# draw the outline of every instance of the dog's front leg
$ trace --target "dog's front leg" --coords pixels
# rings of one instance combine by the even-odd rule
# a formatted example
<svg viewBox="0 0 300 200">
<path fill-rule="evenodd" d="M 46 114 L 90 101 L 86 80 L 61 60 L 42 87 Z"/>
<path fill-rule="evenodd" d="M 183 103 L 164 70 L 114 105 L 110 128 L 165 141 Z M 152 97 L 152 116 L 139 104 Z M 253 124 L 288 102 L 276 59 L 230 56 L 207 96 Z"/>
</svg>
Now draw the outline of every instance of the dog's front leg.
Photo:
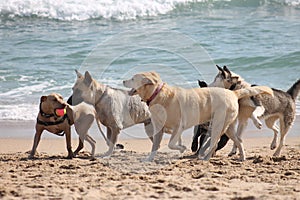
<svg viewBox="0 0 300 200">
<path fill-rule="evenodd" d="M 43 131 L 43 129 L 41 128 L 37 128 L 36 126 L 36 131 L 35 135 L 32 149 L 30 154 L 28 158 L 32 159 L 32 157 L 33 159 L 38 145 L 40 141 L 41 135 Z"/>
<path fill-rule="evenodd" d="M 261 117 L 265 111 L 265 108 L 262 106 L 257 106 L 253 112 L 252 111 L 251 118 L 252 120 L 255 125 L 258 129 L 261 129 L 262 127 L 262 123 L 259 119 L 260 115 Z"/>
<path fill-rule="evenodd" d="M 174 132 L 171 136 L 170 140 L 169 141 L 168 147 L 173 150 L 179 150 L 181 154 L 182 153 L 186 150 L 186 147 L 185 146 L 181 144 L 181 139 L 182 129 L 177 129 L 176 132 Z M 180 145 L 177 145 L 177 141 L 178 143 Z"/>
<path fill-rule="evenodd" d="M 155 155 L 156 155 L 162 139 L 163 135 L 163 130 L 161 130 L 153 136 L 153 142 L 151 152 L 149 156 L 143 161 L 148 162 L 152 162 L 154 159 Z"/>
<path fill-rule="evenodd" d="M 67 158 L 69 159 L 73 159 L 71 158 L 75 157 L 73 151 L 72 153 L 71 138 L 71 128 L 69 125 L 68 127 L 65 131 L 66 138 L 66 142 L 68 154 Z"/>
</svg>

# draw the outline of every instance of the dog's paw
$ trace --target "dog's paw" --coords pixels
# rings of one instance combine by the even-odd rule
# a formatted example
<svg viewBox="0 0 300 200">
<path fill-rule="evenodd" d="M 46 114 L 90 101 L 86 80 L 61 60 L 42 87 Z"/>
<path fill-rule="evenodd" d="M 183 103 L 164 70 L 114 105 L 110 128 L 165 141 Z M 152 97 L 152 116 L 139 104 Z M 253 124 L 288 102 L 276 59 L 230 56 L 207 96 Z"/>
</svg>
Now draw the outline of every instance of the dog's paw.
<svg viewBox="0 0 300 200">
<path fill-rule="evenodd" d="M 100 157 L 103 159 L 110 159 L 111 157 L 111 155 L 109 154 L 105 154 Z"/>
<path fill-rule="evenodd" d="M 277 146 L 277 144 L 276 143 L 272 143 L 270 147 L 271 150 L 274 150 Z"/>
<path fill-rule="evenodd" d="M 242 162 L 246 160 L 245 157 L 241 157 L 237 160 L 241 162 Z"/>
<path fill-rule="evenodd" d="M 200 158 L 200 160 L 207 161 L 209 161 L 210 160 L 210 156 L 208 154 L 207 156 Z"/>
<path fill-rule="evenodd" d="M 277 137 L 275 137 L 272 142 L 270 146 L 270 149 L 273 150 L 277 147 Z"/>
<path fill-rule="evenodd" d="M 233 156 L 238 152 L 235 151 L 231 151 L 228 155 L 229 157 Z"/>
<path fill-rule="evenodd" d="M 182 149 L 178 150 L 181 152 L 179 153 L 184 153 L 184 152 L 186 149 L 186 147 L 182 145 L 179 147 Z"/>
<path fill-rule="evenodd" d="M 150 156 L 148 156 L 148 157 L 142 160 L 142 162 L 153 162 L 154 158 Z"/>
<path fill-rule="evenodd" d="M 280 151 L 276 150 L 276 152 L 272 155 L 275 157 L 279 157 L 280 155 Z"/>
<path fill-rule="evenodd" d="M 258 120 L 259 121 L 254 121 L 255 126 L 259 129 L 262 129 L 262 125 L 263 126 L 261 122 Z"/>
<path fill-rule="evenodd" d="M 68 159 L 72 159 L 75 158 L 75 154 L 72 152 L 71 154 L 70 152 L 66 158 Z"/>
<path fill-rule="evenodd" d="M 95 161 L 96 159 L 96 157 L 92 156 L 91 155 L 90 161 Z"/>
</svg>

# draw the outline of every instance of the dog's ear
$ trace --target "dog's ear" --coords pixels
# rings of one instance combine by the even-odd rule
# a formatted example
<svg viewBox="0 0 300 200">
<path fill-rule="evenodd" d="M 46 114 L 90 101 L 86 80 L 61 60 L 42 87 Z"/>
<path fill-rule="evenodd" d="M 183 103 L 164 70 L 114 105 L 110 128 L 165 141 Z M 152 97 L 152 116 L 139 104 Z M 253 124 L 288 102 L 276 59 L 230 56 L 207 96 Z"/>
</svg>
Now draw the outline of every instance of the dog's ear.
<svg viewBox="0 0 300 200">
<path fill-rule="evenodd" d="M 153 71 L 149 73 L 154 77 L 158 79 L 159 78 L 160 78 L 159 74 L 157 72 Z"/>
<path fill-rule="evenodd" d="M 144 74 L 143 75 L 142 84 L 145 85 L 153 85 L 159 82 L 160 77 L 158 73 L 154 72 L 148 72 Z"/>
<path fill-rule="evenodd" d="M 92 78 L 89 72 L 87 71 L 86 70 L 84 77 L 84 82 L 88 87 L 92 82 Z"/>
<path fill-rule="evenodd" d="M 204 81 L 202 81 L 198 80 L 198 84 L 201 88 L 206 87 L 208 87 L 206 82 Z"/>
<path fill-rule="evenodd" d="M 220 73 L 221 71 L 221 75 L 225 78 L 226 78 L 226 76 L 225 72 L 222 68 L 217 65 L 216 66 L 218 69 Z"/>
<path fill-rule="evenodd" d="M 76 72 L 77 78 L 82 78 L 83 76 L 76 68 L 75 71 Z"/>
<path fill-rule="evenodd" d="M 144 77 L 142 80 L 142 85 L 154 85 L 153 79 L 152 81 L 150 78 Z"/>
<path fill-rule="evenodd" d="M 43 102 L 47 100 L 47 96 L 43 96 L 40 98 L 40 102 Z"/>
<path fill-rule="evenodd" d="M 223 70 L 229 74 L 231 75 L 231 71 L 229 70 L 227 66 L 223 66 Z"/>
</svg>

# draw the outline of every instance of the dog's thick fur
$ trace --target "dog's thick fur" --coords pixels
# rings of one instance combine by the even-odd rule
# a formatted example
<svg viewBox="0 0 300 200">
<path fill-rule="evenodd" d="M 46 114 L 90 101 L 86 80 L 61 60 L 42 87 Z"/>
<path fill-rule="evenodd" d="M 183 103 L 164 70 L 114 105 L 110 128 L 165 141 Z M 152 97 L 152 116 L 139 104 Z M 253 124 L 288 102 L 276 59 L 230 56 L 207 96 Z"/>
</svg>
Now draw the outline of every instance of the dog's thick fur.
<svg viewBox="0 0 300 200">
<path fill-rule="evenodd" d="M 152 125 L 150 116 L 151 114 L 148 107 L 145 103 L 141 101 L 140 97 L 136 96 L 132 97 L 128 95 L 128 91 L 123 90 L 119 89 L 115 89 L 108 86 L 100 83 L 93 79 L 89 72 L 87 72 L 83 75 L 76 70 L 77 79 L 73 87 L 72 101 L 75 105 L 80 102 L 83 101 L 93 105 L 96 110 L 96 120 L 101 122 L 105 126 L 107 127 L 107 142 L 109 147 L 108 151 L 103 155 L 108 158 L 113 152 L 120 130 L 124 129 L 139 123 L 144 123 L 146 132 L 150 138 L 153 138 L 148 134 L 152 133 Z"/>
<path fill-rule="evenodd" d="M 66 140 L 68 153 L 68 158 L 72 158 L 76 156 L 83 147 L 84 140 L 87 140 L 90 144 L 92 148 L 91 156 L 94 158 L 95 152 L 95 141 L 88 133 L 88 131 L 95 118 L 95 110 L 92 106 L 85 103 L 81 103 L 75 106 L 71 106 L 64 101 L 61 95 L 56 93 L 53 93 L 47 96 L 42 96 L 40 102 L 40 111 L 37 118 L 40 121 L 46 124 L 54 123 L 61 120 L 63 117 L 56 116 L 55 111 L 57 109 L 61 109 L 66 108 L 67 116 L 65 120 L 60 123 L 53 125 L 47 125 L 41 124 L 37 122 L 35 127 L 36 131 L 33 146 L 29 158 L 33 158 L 40 140 L 43 131 L 46 130 L 52 133 L 57 134 L 64 132 L 66 136 Z M 75 129 L 79 136 L 79 144 L 77 148 L 73 154 L 71 147 L 71 127 L 74 123 Z M 50 116 L 51 115 L 53 117 L 46 117 L 41 114 L 45 113 Z"/>
<path fill-rule="evenodd" d="M 290 89 L 285 92 L 277 89 L 273 89 L 274 96 L 262 94 L 255 97 L 261 104 L 264 108 L 264 112 L 258 119 L 265 119 L 265 122 L 268 128 L 272 129 L 274 133 L 274 137 L 270 147 L 273 151 L 277 147 L 273 155 L 278 157 L 284 144 L 284 141 L 288 131 L 292 125 L 295 118 L 296 108 L 295 101 L 299 93 L 300 89 L 300 79 L 294 83 Z M 250 87 L 250 84 L 245 81 L 242 77 L 234 73 L 225 66 L 223 68 L 219 68 L 219 72 L 215 78 L 214 82 L 209 85 L 214 86 L 225 88 L 229 88 L 233 86 L 237 89 Z M 245 98 L 240 101 L 240 107 L 238 119 L 239 119 L 239 125 L 237 133 L 240 138 L 243 131 L 247 125 L 247 121 L 251 116 L 254 111 L 254 108 L 249 98 Z M 277 140 L 279 131 L 279 127 L 274 123 L 279 119 L 280 129 L 280 142 L 278 148 L 277 145 Z M 230 154 L 236 154 L 236 146 L 234 146 Z"/>
<path fill-rule="evenodd" d="M 196 125 L 212 121 L 212 127 L 210 147 L 207 154 L 205 155 L 204 160 L 209 160 L 216 147 L 216 145 L 222 133 L 226 133 L 234 142 L 238 146 L 240 153 L 240 160 L 245 160 L 245 156 L 242 142 L 236 137 L 233 122 L 235 121 L 238 114 L 238 99 L 248 96 L 252 96 L 261 93 L 267 93 L 272 94 L 272 89 L 262 86 L 232 91 L 219 88 L 203 88 L 185 89 L 177 87 L 172 87 L 165 83 L 161 89 L 149 104 L 149 108 L 151 113 L 151 119 L 153 123 L 155 133 L 153 137 L 153 143 L 151 152 L 147 160 L 151 162 L 154 158 L 158 149 L 164 132 L 172 134 L 168 145 L 170 149 L 178 150 L 183 153 L 187 147 L 181 145 L 181 137 L 182 131 Z M 124 86 L 127 87 L 132 88 L 131 95 L 138 94 L 146 103 L 162 83 L 160 76 L 155 72 L 143 72 L 135 75 L 130 79 L 123 82 Z"/>
</svg>

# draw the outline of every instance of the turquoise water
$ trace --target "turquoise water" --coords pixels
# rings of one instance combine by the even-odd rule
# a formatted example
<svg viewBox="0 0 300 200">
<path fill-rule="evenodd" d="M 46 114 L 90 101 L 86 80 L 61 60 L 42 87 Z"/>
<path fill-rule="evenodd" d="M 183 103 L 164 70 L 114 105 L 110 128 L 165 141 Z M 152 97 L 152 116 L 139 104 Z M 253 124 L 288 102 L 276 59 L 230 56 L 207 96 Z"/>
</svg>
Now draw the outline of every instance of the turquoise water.
<svg viewBox="0 0 300 200">
<path fill-rule="evenodd" d="M 243 76 L 248 82 L 287 90 L 300 76 L 300 1 L 292 0 L 273 1 L 269 0 L 253 0 L 249 1 L 237 0 L 202 1 L 174 0 L 166 1 L 158 0 L 150 1 L 126 0 L 122 1 L 94 0 L 73 0 L 59 2 L 52 0 L 13 0 L 8 0 L 0 4 L 0 120 L 35 120 L 37 113 L 40 96 L 55 92 L 61 93 L 66 99 L 71 93 L 71 89 L 75 79 L 74 69 L 78 69 L 82 72 L 88 70 L 100 82 L 116 87 L 122 87 L 122 81 L 138 71 L 144 71 L 155 70 L 161 73 L 164 80 L 170 84 L 185 87 L 197 87 L 197 79 L 203 79 L 210 83 L 217 72 L 214 64 L 226 65 L 235 72 Z M 298 100 L 297 112 L 300 113 L 300 105 Z"/>
</svg>

